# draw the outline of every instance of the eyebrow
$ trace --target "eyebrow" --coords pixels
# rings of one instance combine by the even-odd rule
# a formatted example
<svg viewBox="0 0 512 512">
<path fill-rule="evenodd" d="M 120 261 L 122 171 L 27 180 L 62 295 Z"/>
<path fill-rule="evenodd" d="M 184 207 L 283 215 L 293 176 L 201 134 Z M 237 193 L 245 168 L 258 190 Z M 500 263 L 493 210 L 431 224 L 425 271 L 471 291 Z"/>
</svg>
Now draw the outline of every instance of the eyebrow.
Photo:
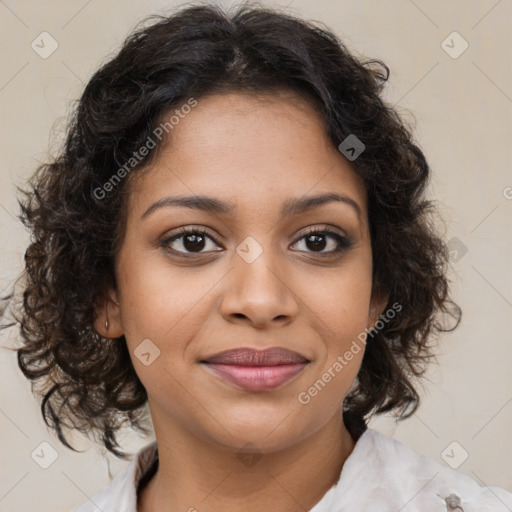
<svg viewBox="0 0 512 512">
<path fill-rule="evenodd" d="M 234 203 L 203 195 L 190 196 L 174 197 L 170 196 L 162 198 L 151 204 L 141 217 L 142 220 L 147 217 L 152 213 L 160 208 L 178 206 L 219 214 L 226 214 L 231 213 L 237 208 Z M 356 212 L 361 221 L 362 215 L 362 211 L 358 203 L 351 198 L 347 196 L 334 193 L 325 193 L 320 195 L 297 198 L 290 199 L 284 202 L 281 212 L 282 218 L 305 212 L 331 202 L 340 202 L 351 206 Z"/>
</svg>

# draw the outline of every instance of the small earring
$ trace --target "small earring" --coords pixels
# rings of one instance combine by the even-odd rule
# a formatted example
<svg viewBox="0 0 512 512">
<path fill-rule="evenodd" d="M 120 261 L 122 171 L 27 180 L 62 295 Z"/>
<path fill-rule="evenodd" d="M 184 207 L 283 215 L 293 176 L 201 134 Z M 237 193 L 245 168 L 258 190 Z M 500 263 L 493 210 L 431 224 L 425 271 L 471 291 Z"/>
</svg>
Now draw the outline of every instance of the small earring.
<svg viewBox="0 0 512 512">
<path fill-rule="evenodd" d="M 108 332 L 109 326 L 109 325 L 108 316 L 105 322 L 105 327 Z"/>
</svg>

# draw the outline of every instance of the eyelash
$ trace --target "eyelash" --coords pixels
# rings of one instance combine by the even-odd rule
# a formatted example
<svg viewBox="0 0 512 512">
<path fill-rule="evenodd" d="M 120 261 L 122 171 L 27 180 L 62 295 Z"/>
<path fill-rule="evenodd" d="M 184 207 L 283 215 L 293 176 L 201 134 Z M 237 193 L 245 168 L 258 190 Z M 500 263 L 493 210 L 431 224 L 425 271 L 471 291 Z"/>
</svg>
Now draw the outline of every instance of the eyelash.
<svg viewBox="0 0 512 512">
<path fill-rule="evenodd" d="M 298 251 L 317 255 L 322 258 L 333 257 L 348 250 L 355 244 L 351 237 L 339 235 L 338 233 L 329 230 L 325 227 L 321 228 L 308 228 L 306 232 L 301 235 L 292 245 L 294 245 L 301 240 L 315 234 L 322 234 L 334 238 L 338 245 L 336 249 L 328 252 L 302 251 Z M 177 251 L 169 247 L 171 243 L 185 236 L 192 234 L 204 236 L 211 239 L 218 245 L 220 244 L 213 235 L 203 228 L 189 227 L 181 227 L 176 233 L 160 241 L 160 246 L 167 251 L 179 256 L 188 257 L 196 257 L 206 253 L 202 252 L 197 253 Z"/>
</svg>

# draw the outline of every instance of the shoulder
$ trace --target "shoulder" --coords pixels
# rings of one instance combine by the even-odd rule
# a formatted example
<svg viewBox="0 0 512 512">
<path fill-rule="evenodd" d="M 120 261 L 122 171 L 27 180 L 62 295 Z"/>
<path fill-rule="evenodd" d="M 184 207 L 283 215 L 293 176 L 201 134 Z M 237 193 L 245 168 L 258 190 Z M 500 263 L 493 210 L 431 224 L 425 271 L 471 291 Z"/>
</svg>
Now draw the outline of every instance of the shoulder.
<svg viewBox="0 0 512 512">
<path fill-rule="evenodd" d="M 481 485 L 474 479 L 440 463 L 426 456 L 415 452 L 400 442 L 372 430 L 373 442 L 380 453 L 390 462 L 390 468 L 400 475 L 401 481 L 406 483 L 411 490 L 415 490 L 421 482 L 418 492 L 420 501 L 423 495 L 429 503 L 437 497 L 441 499 L 444 507 L 451 504 L 455 511 L 457 506 L 467 512 L 475 510 L 482 511 L 487 510 L 497 512 L 502 510 L 509 512 L 512 506 L 512 492 L 498 487 L 486 487 Z M 390 481 L 394 482 L 390 474 Z"/>
<path fill-rule="evenodd" d="M 512 492 L 498 487 L 483 487 L 475 480 L 412 450 L 397 440 L 388 437 L 372 429 L 367 429 L 358 441 L 352 453 L 346 461 L 337 484 L 329 492 L 333 504 L 343 502 L 351 511 L 376 510 L 383 512 L 402 510 L 404 512 L 424 511 L 435 512 L 510 512 L 512 508 Z"/>
<path fill-rule="evenodd" d="M 110 483 L 91 496 L 71 512 L 96 512 L 100 510 L 103 512 L 136 512 L 137 500 L 137 485 L 150 468 L 158 453 L 156 440 L 140 449 L 127 466 L 117 473 Z"/>
</svg>

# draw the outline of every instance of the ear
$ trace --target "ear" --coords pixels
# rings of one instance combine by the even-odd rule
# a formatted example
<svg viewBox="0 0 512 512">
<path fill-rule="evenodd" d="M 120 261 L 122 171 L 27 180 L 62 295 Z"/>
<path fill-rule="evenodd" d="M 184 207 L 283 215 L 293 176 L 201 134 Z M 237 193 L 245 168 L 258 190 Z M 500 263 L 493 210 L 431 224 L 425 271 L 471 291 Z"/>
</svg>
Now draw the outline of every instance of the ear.
<svg viewBox="0 0 512 512">
<path fill-rule="evenodd" d="M 380 317 L 383 313 L 389 301 L 389 295 L 378 291 L 374 291 L 371 298 L 369 311 L 368 322 L 368 330 L 375 326 Z"/>
<path fill-rule="evenodd" d="M 96 315 L 94 326 L 95 330 L 102 336 L 106 338 L 118 338 L 124 334 L 122 327 L 120 313 L 120 306 L 117 293 L 112 287 L 108 287 L 106 293 L 99 301 L 95 307 Z M 107 324 L 107 318 L 108 320 L 108 327 Z"/>
</svg>

